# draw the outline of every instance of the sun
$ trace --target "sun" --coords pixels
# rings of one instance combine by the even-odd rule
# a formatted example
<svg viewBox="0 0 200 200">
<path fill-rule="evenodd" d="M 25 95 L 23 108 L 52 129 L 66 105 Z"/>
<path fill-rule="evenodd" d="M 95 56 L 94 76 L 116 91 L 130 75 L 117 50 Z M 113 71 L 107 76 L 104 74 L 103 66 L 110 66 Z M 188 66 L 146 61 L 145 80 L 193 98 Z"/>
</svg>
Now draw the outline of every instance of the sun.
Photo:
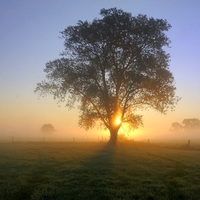
<svg viewBox="0 0 200 200">
<path fill-rule="evenodd" d="M 115 121 L 116 126 L 117 125 L 120 125 L 121 123 L 121 119 L 119 118 L 118 117 Z"/>
<path fill-rule="evenodd" d="M 113 126 L 120 127 L 122 123 L 122 113 L 120 108 L 118 108 L 113 114 L 112 118 L 112 122 Z"/>
</svg>

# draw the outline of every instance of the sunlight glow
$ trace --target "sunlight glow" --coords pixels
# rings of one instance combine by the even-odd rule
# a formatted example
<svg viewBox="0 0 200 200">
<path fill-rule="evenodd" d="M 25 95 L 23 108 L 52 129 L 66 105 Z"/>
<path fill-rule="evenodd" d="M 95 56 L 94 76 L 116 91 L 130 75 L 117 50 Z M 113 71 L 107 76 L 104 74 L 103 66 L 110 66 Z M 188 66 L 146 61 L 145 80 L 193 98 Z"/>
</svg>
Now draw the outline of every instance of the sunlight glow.
<svg viewBox="0 0 200 200">
<path fill-rule="evenodd" d="M 137 129 L 131 129 L 131 127 L 129 123 L 125 122 L 123 122 L 120 128 L 118 135 L 120 135 L 120 139 L 123 140 L 133 140 L 137 138 L 140 138 L 141 131 Z"/>
<path fill-rule="evenodd" d="M 119 118 L 117 118 L 115 122 L 116 125 L 120 125 L 121 123 L 121 119 Z"/>
</svg>

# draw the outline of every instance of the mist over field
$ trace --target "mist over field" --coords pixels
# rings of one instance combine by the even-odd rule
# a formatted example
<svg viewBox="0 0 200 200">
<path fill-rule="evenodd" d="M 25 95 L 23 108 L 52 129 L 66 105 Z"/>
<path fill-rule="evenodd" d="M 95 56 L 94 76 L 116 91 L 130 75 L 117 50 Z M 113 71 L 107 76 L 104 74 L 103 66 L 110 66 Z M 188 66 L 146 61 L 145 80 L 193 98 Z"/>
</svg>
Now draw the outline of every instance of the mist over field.
<svg viewBox="0 0 200 200">
<path fill-rule="evenodd" d="M 199 11 L 198 9 L 200 5 L 198 1 L 190 2 L 179 2 L 171 1 L 160 2 L 132 1 L 118 1 L 114 2 L 102 1 L 90 3 L 83 1 L 79 4 L 76 2 L 50 2 L 45 0 L 39 4 L 35 2 L 24 2 L 13 4 L 8 1 L 0 1 L 1 16 L 0 21 L 3 28 L 2 37 L 0 38 L 1 48 L 0 56 L 1 60 L 0 75 L 0 89 L 1 93 L 0 100 L 0 138 L 6 138 L 9 142 L 11 137 L 31 138 L 68 138 L 96 138 L 109 138 L 109 132 L 96 129 L 86 131 L 77 127 L 79 113 L 78 109 L 70 110 L 66 108 L 64 103 L 58 104 L 52 97 L 47 96 L 38 100 L 38 96 L 33 92 L 37 82 L 39 82 L 45 78 L 43 71 L 46 62 L 58 57 L 63 48 L 63 40 L 59 39 L 60 35 L 59 31 L 64 30 L 67 26 L 76 24 L 78 20 L 86 20 L 91 21 L 98 16 L 100 9 L 116 7 L 131 13 L 134 17 L 139 13 L 146 14 L 147 16 L 161 19 L 165 19 L 173 26 L 167 34 L 172 42 L 169 49 L 167 51 L 171 56 L 169 67 L 175 79 L 177 91 L 177 95 L 181 97 L 180 101 L 173 112 L 169 111 L 166 116 L 151 110 L 147 111 L 141 111 L 143 118 L 143 126 L 128 135 L 128 137 L 137 140 L 170 140 L 176 139 L 193 140 L 200 137 L 198 133 L 174 132 L 169 132 L 172 122 L 181 122 L 186 118 L 195 118 L 200 119 L 199 73 L 200 54 L 199 49 Z M 53 124 L 57 132 L 47 136 L 41 133 L 40 129 L 44 123 L 49 123 Z M 190 18 L 184 13 L 189 13 Z"/>
</svg>

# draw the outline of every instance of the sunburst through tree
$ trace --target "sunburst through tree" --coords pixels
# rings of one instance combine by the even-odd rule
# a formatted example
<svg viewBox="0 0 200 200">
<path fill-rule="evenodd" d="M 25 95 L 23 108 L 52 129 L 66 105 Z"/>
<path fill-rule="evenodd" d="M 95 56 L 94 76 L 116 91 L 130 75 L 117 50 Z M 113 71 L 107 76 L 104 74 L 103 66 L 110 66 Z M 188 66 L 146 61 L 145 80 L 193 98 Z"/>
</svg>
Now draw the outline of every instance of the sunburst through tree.
<svg viewBox="0 0 200 200">
<path fill-rule="evenodd" d="M 84 21 L 80 21 L 74 26 L 69 26 L 61 33 L 64 40 L 64 48 L 61 58 L 48 62 L 44 71 L 47 75 L 47 80 L 38 83 L 35 91 L 41 95 L 50 94 L 56 99 L 61 102 L 66 102 L 67 106 L 71 107 L 78 101 L 80 113 L 79 120 L 79 125 L 87 129 L 92 128 L 97 125 L 110 130 L 110 144 L 116 144 L 118 132 L 123 123 L 127 123 L 134 128 L 138 128 L 142 123 L 142 116 L 136 114 L 138 109 L 149 107 L 164 113 L 169 109 L 173 110 L 179 98 L 175 96 L 174 78 L 172 74 L 169 70 L 169 55 L 165 51 L 165 47 L 169 46 L 170 41 L 164 32 L 169 30 L 171 26 L 166 20 L 149 18 L 145 15 L 139 15 L 134 18 L 131 14 L 115 8 L 103 9 L 100 12 L 101 18 L 95 18 L 92 22 Z"/>
</svg>

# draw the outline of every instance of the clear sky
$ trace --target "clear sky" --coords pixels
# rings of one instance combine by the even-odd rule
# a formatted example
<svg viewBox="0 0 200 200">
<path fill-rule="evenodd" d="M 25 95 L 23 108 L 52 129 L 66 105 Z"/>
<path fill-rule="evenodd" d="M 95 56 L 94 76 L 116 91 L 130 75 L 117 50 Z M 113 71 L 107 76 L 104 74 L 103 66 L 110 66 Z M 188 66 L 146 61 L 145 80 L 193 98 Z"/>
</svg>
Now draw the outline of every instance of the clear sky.
<svg viewBox="0 0 200 200">
<path fill-rule="evenodd" d="M 78 128 L 78 110 L 74 109 L 69 111 L 63 104 L 57 105 L 51 95 L 38 100 L 38 96 L 34 92 L 37 82 L 41 82 L 45 77 L 43 70 L 46 62 L 59 58 L 59 54 L 63 51 L 63 40 L 59 38 L 61 36 L 60 31 L 64 30 L 67 26 L 76 24 L 78 20 L 85 20 L 92 21 L 95 17 L 99 17 L 100 9 L 105 8 L 117 7 L 127 12 L 131 12 L 133 16 L 140 14 L 145 14 L 149 17 L 165 19 L 173 26 L 167 33 L 172 42 L 171 47 L 166 50 L 171 56 L 170 68 L 175 78 L 177 90 L 177 95 L 182 98 L 178 104 L 174 112 L 169 111 L 167 115 L 163 115 L 153 110 L 142 112 L 144 121 L 144 126 L 132 134 L 133 138 L 144 139 L 158 137 L 169 134 L 168 130 L 173 122 L 181 122 L 186 118 L 200 118 L 200 11 L 200 0 L 105 0 L 15 0 L 1 0 L 0 3 L 0 136 L 41 136 L 39 130 L 44 123 L 52 123 L 57 131 L 54 136 L 77 137 L 86 137 L 109 136 L 107 132 L 105 133 L 95 129 L 87 132 L 82 129 Z"/>
</svg>

